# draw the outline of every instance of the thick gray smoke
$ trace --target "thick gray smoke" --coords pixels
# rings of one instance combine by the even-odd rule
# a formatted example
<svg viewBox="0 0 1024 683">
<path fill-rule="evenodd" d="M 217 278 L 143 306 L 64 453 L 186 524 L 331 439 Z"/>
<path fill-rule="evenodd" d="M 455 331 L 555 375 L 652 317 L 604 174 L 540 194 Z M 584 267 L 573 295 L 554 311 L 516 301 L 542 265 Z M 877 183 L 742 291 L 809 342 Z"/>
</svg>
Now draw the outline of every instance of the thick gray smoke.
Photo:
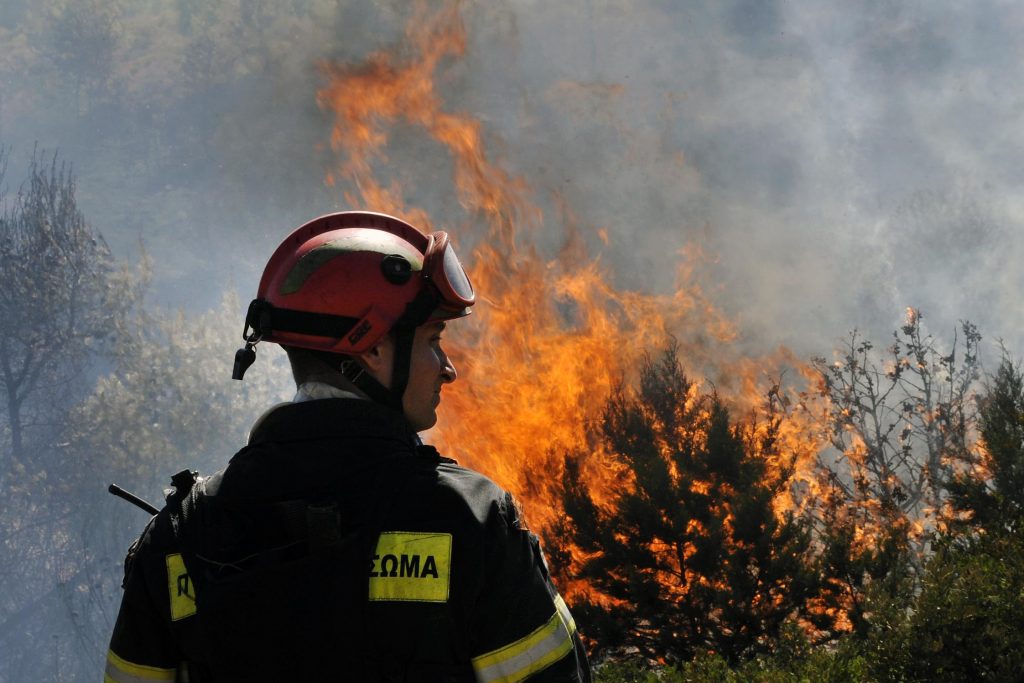
<svg viewBox="0 0 1024 683">
<path fill-rule="evenodd" d="M 1024 319 L 1014 303 L 1022 280 L 1019 198 L 1020 90 L 1013 77 L 1023 49 L 1018 37 L 1024 10 L 1004 3 L 877 2 L 866 5 L 779 2 L 615 3 L 578 0 L 556 3 L 520 2 L 464 4 L 469 41 L 465 56 L 444 63 L 437 77 L 449 109 L 480 117 L 494 155 L 531 183 L 555 244 L 560 226 L 551 196 L 560 195 L 584 226 L 607 228 L 612 239 L 601 258 L 613 266 L 620 286 L 663 290 L 672 286 L 681 246 L 697 242 L 713 261 L 704 284 L 736 321 L 752 350 L 786 343 L 802 354 L 827 352 L 834 339 L 855 326 L 881 336 L 898 322 L 906 305 L 921 307 L 933 331 L 945 333 L 960 317 L 977 321 L 986 335 L 1019 347 L 1024 340 Z M 252 290 L 265 256 L 284 232 L 313 215 L 346 206 L 338 190 L 324 187 L 330 119 L 315 103 L 320 60 L 357 64 L 378 48 L 403 50 L 407 3 L 237 3 L 6 3 L 0 17 L 5 48 L 0 123 L 4 143 L 15 147 L 12 165 L 37 142 L 75 163 L 82 206 L 93 225 L 126 257 L 140 238 L 155 260 L 154 296 L 163 303 L 193 307 L 211 306 L 226 285 Z M 383 177 L 401 177 L 413 202 L 430 208 L 441 223 L 453 212 L 445 156 L 412 131 L 397 131 Z"/>
<path fill-rule="evenodd" d="M 1013 65 L 1020 60 L 1019 10 L 1000 4 L 894 3 L 846 4 L 740 2 L 732 3 L 638 3 L 625 7 L 600 3 L 519 4 L 489 18 L 473 47 L 489 56 L 467 60 L 480 83 L 470 90 L 503 90 L 495 99 L 509 106 L 495 123 L 518 164 L 542 184 L 562 191 L 584 222 L 608 226 L 614 236 L 612 259 L 625 282 L 668 287 L 678 246 L 685 240 L 698 240 L 719 263 L 706 287 L 720 291 L 720 302 L 734 313 L 746 338 L 756 346 L 784 342 L 803 352 L 830 347 L 831 339 L 856 326 L 879 336 L 896 324 L 906 306 L 922 307 L 933 331 L 947 332 L 958 318 L 972 318 L 987 334 L 1018 343 L 1024 330 L 1015 295 L 1020 289 L 1020 206 L 1013 190 L 1020 182 L 1019 88 L 1013 84 Z M 475 106 L 489 99 L 475 94 Z"/>
</svg>

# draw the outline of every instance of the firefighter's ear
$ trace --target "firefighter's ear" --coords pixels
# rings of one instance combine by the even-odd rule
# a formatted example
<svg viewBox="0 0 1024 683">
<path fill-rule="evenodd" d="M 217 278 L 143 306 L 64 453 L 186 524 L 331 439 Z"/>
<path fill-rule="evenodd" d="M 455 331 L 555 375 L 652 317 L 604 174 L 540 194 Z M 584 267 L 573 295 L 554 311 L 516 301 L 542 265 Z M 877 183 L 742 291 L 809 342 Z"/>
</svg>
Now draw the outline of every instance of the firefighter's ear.
<svg viewBox="0 0 1024 683">
<path fill-rule="evenodd" d="M 358 356 L 360 363 L 367 372 L 385 386 L 389 386 L 394 358 L 394 342 L 390 335 L 385 335 L 378 344 Z"/>
</svg>

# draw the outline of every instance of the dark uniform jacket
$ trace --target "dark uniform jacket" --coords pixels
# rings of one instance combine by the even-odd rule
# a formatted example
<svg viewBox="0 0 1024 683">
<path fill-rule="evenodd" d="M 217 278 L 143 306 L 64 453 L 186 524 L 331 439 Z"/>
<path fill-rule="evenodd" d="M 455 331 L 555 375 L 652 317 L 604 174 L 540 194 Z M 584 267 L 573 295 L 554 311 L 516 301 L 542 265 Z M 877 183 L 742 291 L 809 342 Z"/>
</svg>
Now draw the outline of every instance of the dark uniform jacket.
<svg viewBox="0 0 1024 683">
<path fill-rule="evenodd" d="M 524 529 L 511 496 L 482 475 L 462 468 L 421 444 L 400 416 L 371 402 L 352 399 L 328 399 L 282 405 L 272 411 L 254 428 L 249 445 L 237 454 L 223 472 L 195 483 L 179 479 L 166 507 L 151 522 L 126 559 L 125 593 L 110 645 L 105 680 L 121 683 L 158 680 L 221 681 L 590 681 L 589 671 L 572 617 L 551 582 L 535 535 Z"/>
</svg>

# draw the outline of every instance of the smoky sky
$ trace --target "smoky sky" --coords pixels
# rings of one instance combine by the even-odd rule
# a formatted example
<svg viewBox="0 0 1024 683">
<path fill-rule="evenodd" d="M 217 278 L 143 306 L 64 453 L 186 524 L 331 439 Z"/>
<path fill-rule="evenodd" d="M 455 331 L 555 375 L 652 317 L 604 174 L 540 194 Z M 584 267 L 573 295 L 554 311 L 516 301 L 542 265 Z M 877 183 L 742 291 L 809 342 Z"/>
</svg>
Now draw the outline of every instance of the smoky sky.
<svg viewBox="0 0 1024 683">
<path fill-rule="evenodd" d="M 823 354 L 852 327 L 880 337 L 899 324 L 906 306 L 921 307 L 930 330 L 947 337 L 958 319 L 974 320 L 988 339 L 1004 338 L 1012 352 L 1024 354 L 1024 317 L 1017 302 L 1024 242 L 1021 187 L 1024 101 L 1020 81 L 1024 8 L 1010 2 L 624 2 L 515 0 L 461 5 L 469 43 L 463 56 L 442 61 L 436 80 L 446 108 L 481 120 L 490 156 L 527 181 L 546 218 L 536 239 L 552 253 L 564 233 L 561 206 L 566 207 L 619 286 L 661 292 L 671 289 L 686 243 L 703 247 L 702 286 L 737 323 L 743 344 L 756 351 L 786 344 L 802 355 Z M 140 239 L 154 259 L 153 300 L 188 309 L 209 307 L 229 285 L 248 297 L 272 248 L 294 226 L 326 211 L 348 208 L 339 190 L 322 182 L 334 159 L 327 146 L 332 119 L 315 104 L 324 61 L 357 65 L 376 49 L 411 56 L 404 32 L 412 10 L 403 2 L 219 2 L 86 3 L 108 18 L 76 49 L 62 36 L 80 24 L 59 21 L 62 4 L 8 2 L 0 12 L 0 42 L 7 46 L 0 66 L 0 139 L 14 150 L 8 178 L 16 178 L 34 144 L 56 150 L 76 167 L 82 209 L 120 255 L 132 259 Z M 397 129 L 379 171 L 384 179 L 400 179 L 411 203 L 427 208 L 440 224 L 465 225 L 470 218 L 460 213 L 445 152 L 414 129 Z M 595 235 L 599 227 L 609 231 L 607 247 Z"/>
</svg>

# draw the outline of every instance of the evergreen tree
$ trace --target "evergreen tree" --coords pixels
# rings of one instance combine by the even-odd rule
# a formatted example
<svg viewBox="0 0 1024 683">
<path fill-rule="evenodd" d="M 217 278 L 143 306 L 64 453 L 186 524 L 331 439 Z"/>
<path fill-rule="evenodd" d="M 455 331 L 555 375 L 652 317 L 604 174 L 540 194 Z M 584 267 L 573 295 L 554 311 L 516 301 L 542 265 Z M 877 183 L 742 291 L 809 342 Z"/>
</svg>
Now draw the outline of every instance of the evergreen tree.
<svg viewBox="0 0 1024 683">
<path fill-rule="evenodd" d="M 588 632 L 606 647 L 636 648 L 648 657 L 684 661 L 703 651 L 714 651 L 733 661 L 768 649 L 788 619 L 801 610 L 816 581 L 807 561 L 811 537 L 805 525 L 790 513 L 778 515 L 772 501 L 789 486 L 793 461 L 780 451 L 778 436 L 779 420 L 771 416 L 760 424 L 736 424 L 716 394 L 700 396 L 684 373 L 672 345 L 656 364 L 649 360 L 642 369 L 639 392 L 620 389 L 609 399 L 598 438 L 622 474 L 622 490 L 608 505 L 595 502 L 580 472 L 583 455 L 568 456 L 563 483 L 567 517 L 563 530 L 584 557 L 578 572 L 600 595 L 588 603 L 577 601 L 577 609 L 587 616 Z"/>
<path fill-rule="evenodd" d="M 987 392 L 980 401 L 980 432 L 987 456 L 988 477 L 979 475 L 978 467 L 981 463 L 974 459 L 968 460 L 969 470 L 957 476 L 948 486 L 954 511 L 967 515 L 972 526 L 994 532 L 1020 530 L 1024 516 L 1024 377 L 1019 366 L 1004 355 L 1002 363 L 990 382 Z"/>
</svg>

